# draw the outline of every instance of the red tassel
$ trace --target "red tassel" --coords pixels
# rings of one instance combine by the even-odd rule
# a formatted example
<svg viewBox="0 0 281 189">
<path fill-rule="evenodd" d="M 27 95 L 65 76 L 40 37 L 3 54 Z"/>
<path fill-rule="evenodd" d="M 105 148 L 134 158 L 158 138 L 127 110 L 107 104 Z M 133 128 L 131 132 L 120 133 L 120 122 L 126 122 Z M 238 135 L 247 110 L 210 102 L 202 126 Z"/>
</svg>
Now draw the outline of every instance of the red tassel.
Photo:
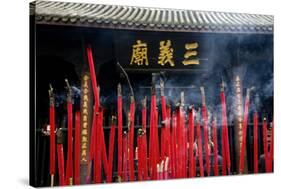
<svg viewBox="0 0 281 189">
<path fill-rule="evenodd" d="M 199 167 L 200 173 L 200 177 L 204 177 L 204 169 L 203 164 L 202 149 L 201 133 L 201 130 L 199 121 L 197 121 L 197 125 L 196 129 L 197 133 L 198 151 Z"/>
<path fill-rule="evenodd" d="M 75 146 L 74 163 L 74 181 L 75 185 L 79 185 L 80 183 L 80 148 L 81 144 L 80 133 L 80 112 L 76 112 L 75 115 Z"/>
<path fill-rule="evenodd" d="M 214 118 L 212 126 L 213 130 L 213 135 L 214 149 L 214 153 L 213 151 L 214 157 L 214 175 L 217 176 L 218 176 L 219 172 L 218 167 L 218 149 L 217 134 L 217 129 L 216 118 Z"/>
<path fill-rule="evenodd" d="M 258 114 L 256 111 L 254 114 L 254 134 L 253 132 L 254 138 L 254 173 L 258 173 Z"/>
<path fill-rule="evenodd" d="M 242 145 L 240 155 L 240 160 L 239 169 L 241 175 L 244 171 L 244 161 L 245 157 L 244 156 L 246 145 L 246 138 L 248 122 L 248 115 L 249 103 L 250 93 L 250 89 L 247 89 L 247 93 L 245 101 L 244 113 L 243 126 L 242 141 Z"/>
</svg>

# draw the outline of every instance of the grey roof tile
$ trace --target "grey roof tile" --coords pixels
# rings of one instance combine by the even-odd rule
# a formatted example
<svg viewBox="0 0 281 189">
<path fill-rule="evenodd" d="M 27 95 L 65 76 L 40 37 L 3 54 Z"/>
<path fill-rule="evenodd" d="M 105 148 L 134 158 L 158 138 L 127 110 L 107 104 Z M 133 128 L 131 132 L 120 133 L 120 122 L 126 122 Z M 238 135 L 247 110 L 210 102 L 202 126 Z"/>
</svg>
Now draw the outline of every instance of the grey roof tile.
<svg viewBox="0 0 281 189">
<path fill-rule="evenodd" d="M 242 13 L 231 13 L 207 11 L 200 11 L 176 9 L 148 8 L 131 6 L 105 5 L 81 3 L 59 2 L 39 0 L 29 6 L 35 10 L 30 12 L 35 15 L 37 25 L 38 24 L 55 24 L 81 26 L 111 28 L 151 30 L 193 32 L 234 32 L 257 33 L 267 33 L 272 34 L 274 22 L 273 16 L 269 15 L 248 14 Z"/>
</svg>

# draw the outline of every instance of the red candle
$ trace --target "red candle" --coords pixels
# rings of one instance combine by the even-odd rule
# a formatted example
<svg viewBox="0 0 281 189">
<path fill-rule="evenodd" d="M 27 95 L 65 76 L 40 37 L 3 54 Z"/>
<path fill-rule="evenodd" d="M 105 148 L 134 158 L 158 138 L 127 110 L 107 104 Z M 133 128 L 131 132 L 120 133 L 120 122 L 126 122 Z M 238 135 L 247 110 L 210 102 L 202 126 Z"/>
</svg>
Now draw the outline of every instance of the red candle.
<svg viewBox="0 0 281 189">
<path fill-rule="evenodd" d="M 242 141 L 242 145 L 240 153 L 240 158 L 239 171 L 241 175 L 244 171 L 244 156 L 246 145 L 246 138 L 248 122 L 248 115 L 249 103 L 250 93 L 250 89 L 247 89 L 247 92 L 245 102 L 244 113 L 243 126 Z"/>
<path fill-rule="evenodd" d="M 115 133 L 116 125 L 115 120 L 116 122 L 116 117 L 114 116 L 112 116 L 111 125 L 110 134 L 109 139 L 110 137 L 109 146 L 109 152 L 108 163 L 108 167 L 107 182 L 110 183 L 112 182 L 112 177 L 113 165 L 113 161 L 114 145 Z"/>
<path fill-rule="evenodd" d="M 198 119 L 197 121 L 196 132 L 197 137 L 198 149 L 198 155 L 199 163 L 200 177 L 204 177 L 204 169 L 203 164 L 202 149 L 201 133 L 200 123 Z"/>
<path fill-rule="evenodd" d="M 49 110 L 50 134 L 50 160 L 49 158 L 50 164 L 49 170 L 51 177 L 51 186 L 55 185 L 54 184 L 55 165 L 55 109 L 54 102 L 55 104 L 55 99 L 52 86 L 50 85 L 49 95 L 50 99 Z"/>
<path fill-rule="evenodd" d="M 189 116 L 189 177 L 193 177 L 195 176 L 194 173 L 194 157 L 193 153 L 194 147 L 193 149 L 194 137 L 194 111 L 192 106 L 189 111 L 188 118 Z"/>
<path fill-rule="evenodd" d="M 258 173 L 258 114 L 256 111 L 254 114 L 254 131 L 253 135 L 254 139 L 254 173 Z"/>
<path fill-rule="evenodd" d="M 117 172 L 119 177 L 121 176 L 122 172 L 122 129 L 123 125 L 122 114 L 122 99 L 121 84 L 118 84 L 118 91 L 117 108 L 118 124 L 118 156 L 118 165 Z"/>
<path fill-rule="evenodd" d="M 217 176 L 218 176 L 219 172 L 218 167 L 218 150 L 217 135 L 217 129 L 216 118 L 214 118 L 212 125 L 213 131 L 213 135 L 214 149 L 214 153 L 213 151 L 214 157 L 214 175 Z"/>
<path fill-rule="evenodd" d="M 80 183 L 80 148 L 81 144 L 80 133 L 80 112 L 75 112 L 75 147 L 74 152 L 75 150 L 74 157 L 74 181 L 75 185 L 79 185 Z"/>
</svg>

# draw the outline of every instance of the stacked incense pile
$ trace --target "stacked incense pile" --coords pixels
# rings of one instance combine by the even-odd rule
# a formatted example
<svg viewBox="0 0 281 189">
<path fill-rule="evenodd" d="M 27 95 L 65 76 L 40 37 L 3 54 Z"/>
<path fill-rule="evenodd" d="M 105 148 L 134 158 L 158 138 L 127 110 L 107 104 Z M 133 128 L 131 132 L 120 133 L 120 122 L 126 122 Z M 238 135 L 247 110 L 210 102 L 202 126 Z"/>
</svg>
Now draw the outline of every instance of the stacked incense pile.
<svg viewBox="0 0 281 189">
<path fill-rule="evenodd" d="M 110 129 L 105 136 L 105 110 L 99 102 L 99 89 L 96 79 L 91 47 L 88 47 L 87 53 L 94 99 L 94 104 L 92 116 L 92 125 L 90 139 L 87 178 L 87 183 L 109 183 L 115 180 L 119 182 L 141 180 L 158 180 L 176 178 L 190 178 L 198 176 L 225 175 L 233 174 L 231 164 L 232 157 L 229 138 L 227 108 L 224 83 L 222 82 L 220 92 L 218 89 L 218 98 L 220 98 L 220 112 L 209 114 L 204 88 L 200 87 L 202 102 L 201 106 L 196 108 L 192 105 L 186 105 L 184 91 L 180 96 L 180 100 L 174 108 L 166 101 L 164 81 L 160 81 L 160 98 L 157 94 L 155 84 L 151 88 L 151 94 L 149 98 L 144 98 L 141 103 L 141 111 L 136 111 L 137 105 L 134 96 L 130 95 L 128 112 L 124 113 L 122 87 L 120 83 L 117 87 L 116 115 L 111 116 Z M 64 161 L 62 133 L 58 128 L 59 139 L 55 141 L 54 133 L 56 129 L 55 121 L 54 93 L 52 87 L 50 91 L 50 165 L 51 185 L 54 186 L 55 162 L 58 161 L 59 171 L 59 185 L 80 184 L 80 161 L 81 145 L 80 112 L 76 110 L 73 115 L 71 86 L 66 79 L 67 89 L 67 128 L 66 169 L 64 170 Z M 273 172 L 273 123 L 268 127 L 268 121 L 264 118 L 262 124 L 265 170 L 267 172 Z M 243 126 L 243 136 L 239 168 L 239 173 L 243 173 L 244 167 L 243 159 L 246 146 L 248 121 L 249 113 L 250 90 L 246 92 Z M 259 157 L 258 142 L 258 113 L 254 112 L 253 127 L 254 152 L 253 150 L 254 173 L 260 172 L 258 162 Z M 136 121 L 135 117 L 141 117 L 141 125 L 135 125 Z M 272 142 L 268 143 L 268 135 L 269 131 Z M 55 150 L 55 142 L 57 146 L 57 157 Z M 150 107 L 146 104 L 150 98 Z M 73 122 L 75 126 L 73 134 Z M 123 120 L 127 121 L 125 125 Z"/>
</svg>

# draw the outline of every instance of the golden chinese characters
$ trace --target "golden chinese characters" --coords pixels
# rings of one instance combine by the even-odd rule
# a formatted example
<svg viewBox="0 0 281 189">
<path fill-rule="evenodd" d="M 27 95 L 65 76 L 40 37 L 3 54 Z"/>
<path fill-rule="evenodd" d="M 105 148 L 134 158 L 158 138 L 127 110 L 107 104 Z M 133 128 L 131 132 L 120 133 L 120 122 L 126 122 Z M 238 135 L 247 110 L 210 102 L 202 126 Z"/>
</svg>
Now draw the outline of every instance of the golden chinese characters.
<svg viewBox="0 0 281 189">
<path fill-rule="evenodd" d="M 196 57 L 198 54 L 197 50 L 196 50 L 199 46 L 197 42 L 193 42 L 195 43 L 188 43 L 185 45 L 186 53 L 184 55 L 185 60 L 182 62 L 184 66 L 185 65 L 199 65 L 200 63 L 197 57 Z"/>
<path fill-rule="evenodd" d="M 171 48 L 171 42 L 172 41 L 168 40 L 165 42 L 166 41 L 162 41 L 160 42 L 160 46 L 159 48 L 160 52 L 158 58 L 158 64 L 162 65 L 163 66 L 167 64 L 169 64 L 171 66 L 175 66 L 173 58 L 173 48 Z"/>
<path fill-rule="evenodd" d="M 81 101 L 82 107 L 82 122 L 81 139 L 81 163 L 87 163 L 87 157 L 88 139 L 88 133 L 89 109 L 89 77 L 86 73 L 83 77 L 82 84 L 83 88 L 82 89 L 82 103 Z"/>
<path fill-rule="evenodd" d="M 141 40 L 137 40 L 137 44 L 133 45 L 133 50 L 131 59 L 130 64 L 131 65 L 133 65 L 134 64 L 139 66 L 144 65 L 149 65 L 147 51 L 147 44 L 142 42 Z"/>
</svg>

